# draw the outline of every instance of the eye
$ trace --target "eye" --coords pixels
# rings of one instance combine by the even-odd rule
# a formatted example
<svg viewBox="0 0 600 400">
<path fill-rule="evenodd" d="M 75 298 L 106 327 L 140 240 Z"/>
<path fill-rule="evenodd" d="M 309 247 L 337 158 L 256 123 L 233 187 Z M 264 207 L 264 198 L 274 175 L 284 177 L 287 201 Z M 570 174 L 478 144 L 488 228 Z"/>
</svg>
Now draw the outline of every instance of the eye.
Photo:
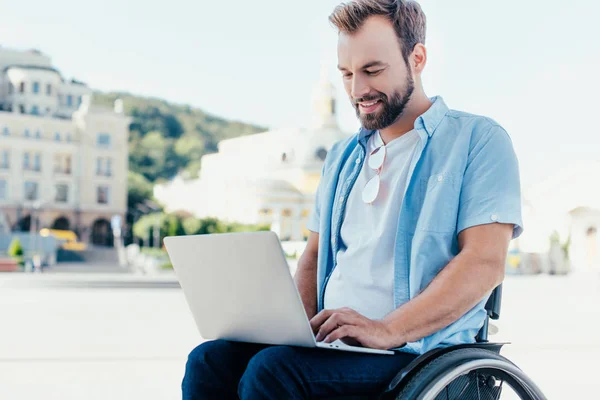
<svg viewBox="0 0 600 400">
<path fill-rule="evenodd" d="M 348 79 L 351 77 L 352 77 L 352 73 L 348 72 L 342 74 L 343 78 Z"/>
<path fill-rule="evenodd" d="M 375 76 L 382 72 L 384 70 L 382 69 L 378 70 L 372 71 L 365 71 L 366 74 L 370 76 Z"/>
</svg>

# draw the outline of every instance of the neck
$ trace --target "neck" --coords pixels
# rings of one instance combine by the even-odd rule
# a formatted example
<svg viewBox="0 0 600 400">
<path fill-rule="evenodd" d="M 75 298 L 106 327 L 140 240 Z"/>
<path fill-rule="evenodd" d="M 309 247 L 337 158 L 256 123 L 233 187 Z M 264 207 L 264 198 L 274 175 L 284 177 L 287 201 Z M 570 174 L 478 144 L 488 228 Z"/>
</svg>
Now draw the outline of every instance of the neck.
<svg viewBox="0 0 600 400">
<path fill-rule="evenodd" d="M 415 93 L 407 104 L 399 119 L 395 121 L 392 125 L 380 130 L 380 135 L 384 143 L 385 144 L 405 134 L 413 129 L 415 121 L 418 117 L 427 111 L 431 107 L 432 103 L 424 92 L 420 91 Z"/>
</svg>

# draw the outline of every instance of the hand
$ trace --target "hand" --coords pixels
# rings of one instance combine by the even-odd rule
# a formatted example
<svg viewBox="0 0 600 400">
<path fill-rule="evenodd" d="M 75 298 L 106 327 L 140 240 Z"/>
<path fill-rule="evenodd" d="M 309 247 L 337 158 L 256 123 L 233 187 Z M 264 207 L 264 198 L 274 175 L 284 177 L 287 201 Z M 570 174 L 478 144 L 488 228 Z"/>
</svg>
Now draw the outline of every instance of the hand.
<svg viewBox="0 0 600 400">
<path fill-rule="evenodd" d="M 357 344 L 370 348 L 387 350 L 394 347 L 394 336 L 388 326 L 384 321 L 372 320 L 349 308 L 340 308 L 342 309 L 323 310 L 310 320 L 311 327 L 316 334 L 316 340 L 330 343 L 336 340 L 340 339 L 347 344 Z"/>
</svg>

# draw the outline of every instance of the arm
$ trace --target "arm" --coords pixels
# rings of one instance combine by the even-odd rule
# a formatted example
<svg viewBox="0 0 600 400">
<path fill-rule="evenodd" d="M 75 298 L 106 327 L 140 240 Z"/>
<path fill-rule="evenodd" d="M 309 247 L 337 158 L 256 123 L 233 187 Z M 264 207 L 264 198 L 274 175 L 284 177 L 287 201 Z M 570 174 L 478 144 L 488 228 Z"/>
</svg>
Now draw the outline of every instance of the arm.
<svg viewBox="0 0 600 400">
<path fill-rule="evenodd" d="M 308 317 L 310 320 L 317 312 L 317 266 L 318 250 L 319 234 L 311 231 L 305 250 L 299 260 L 294 278 Z"/>
<path fill-rule="evenodd" d="M 456 321 L 490 293 L 503 279 L 508 245 L 513 233 L 513 225 L 505 224 L 489 224 L 472 227 L 461 232 L 459 236 L 460 253 L 440 272 L 423 292 L 412 300 L 388 315 L 383 321 L 393 338 L 390 343 L 390 348 L 400 346 L 407 342 L 413 342 L 436 332 Z"/>
<path fill-rule="evenodd" d="M 436 332 L 456 321 L 490 293 L 503 280 L 506 256 L 513 229 L 513 224 L 489 224 L 476 226 L 465 230 L 459 234 L 460 253 L 440 272 L 423 292 L 379 321 L 371 320 L 348 308 L 336 310 L 324 310 L 311 320 L 312 329 L 317 331 L 317 340 L 323 340 L 328 343 L 343 338 L 350 344 L 358 343 L 366 347 L 385 349 L 400 347 L 408 342 L 413 342 Z"/>
</svg>

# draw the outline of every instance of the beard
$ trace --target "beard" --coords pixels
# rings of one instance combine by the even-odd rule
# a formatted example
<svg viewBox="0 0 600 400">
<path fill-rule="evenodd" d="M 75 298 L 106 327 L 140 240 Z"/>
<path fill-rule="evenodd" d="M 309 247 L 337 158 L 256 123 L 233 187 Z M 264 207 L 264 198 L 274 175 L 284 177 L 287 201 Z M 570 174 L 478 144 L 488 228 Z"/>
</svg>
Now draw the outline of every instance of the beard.
<svg viewBox="0 0 600 400">
<path fill-rule="evenodd" d="M 406 81 L 404 91 L 395 90 L 389 98 L 383 93 L 379 92 L 375 95 L 366 96 L 353 100 L 353 104 L 355 108 L 357 117 L 360 121 L 363 127 L 368 130 L 378 130 L 383 129 L 391 125 L 398 120 L 404 111 L 407 104 L 411 98 L 414 90 L 414 82 L 411 75 L 409 74 Z M 380 100 L 382 104 L 381 110 L 375 113 L 364 114 L 360 112 L 359 102 L 366 102 L 376 100 Z"/>
</svg>

